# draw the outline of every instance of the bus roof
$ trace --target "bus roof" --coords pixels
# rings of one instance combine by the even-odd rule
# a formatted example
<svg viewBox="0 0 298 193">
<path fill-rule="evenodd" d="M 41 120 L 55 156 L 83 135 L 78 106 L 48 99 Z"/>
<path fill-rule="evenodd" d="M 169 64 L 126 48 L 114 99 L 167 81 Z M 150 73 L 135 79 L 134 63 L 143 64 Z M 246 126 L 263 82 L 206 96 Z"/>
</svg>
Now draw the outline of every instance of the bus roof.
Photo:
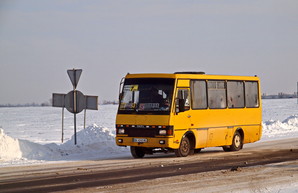
<svg viewBox="0 0 298 193">
<path fill-rule="evenodd" d="M 259 77 L 255 76 L 242 76 L 236 75 L 238 76 L 232 75 L 221 75 L 205 74 L 201 72 L 197 73 L 189 72 L 179 72 L 177 73 L 142 73 L 132 74 L 128 73 L 125 78 L 165 78 L 184 79 L 212 79 L 217 80 L 215 79 L 234 80 L 255 80 L 253 81 L 259 80 Z"/>
</svg>

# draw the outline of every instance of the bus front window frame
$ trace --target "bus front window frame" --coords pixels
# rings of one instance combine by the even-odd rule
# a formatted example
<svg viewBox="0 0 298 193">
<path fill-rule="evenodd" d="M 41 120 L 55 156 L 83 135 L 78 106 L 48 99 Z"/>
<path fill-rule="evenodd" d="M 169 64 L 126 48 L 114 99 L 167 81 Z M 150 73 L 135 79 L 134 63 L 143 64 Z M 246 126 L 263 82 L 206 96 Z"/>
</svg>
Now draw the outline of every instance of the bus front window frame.
<svg viewBox="0 0 298 193">
<path fill-rule="evenodd" d="M 124 83 L 122 91 L 120 95 L 120 103 L 118 113 L 123 114 L 170 114 L 171 110 L 171 106 L 173 95 L 175 79 L 167 78 L 133 78 L 129 79 L 126 79 Z"/>
</svg>

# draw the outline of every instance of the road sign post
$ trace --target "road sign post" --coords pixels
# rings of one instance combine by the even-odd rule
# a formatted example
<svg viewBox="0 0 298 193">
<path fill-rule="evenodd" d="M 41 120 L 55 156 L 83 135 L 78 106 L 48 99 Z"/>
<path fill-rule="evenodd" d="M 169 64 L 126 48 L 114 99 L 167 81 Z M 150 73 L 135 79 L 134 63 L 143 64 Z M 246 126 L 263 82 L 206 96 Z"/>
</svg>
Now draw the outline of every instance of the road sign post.
<svg viewBox="0 0 298 193">
<path fill-rule="evenodd" d="M 67 70 L 67 72 L 71 81 L 73 85 L 73 93 L 70 94 L 73 96 L 72 104 L 74 117 L 74 141 L 75 145 L 77 143 L 76 130 L 76 121 L 77 105 L 77 100 L 76 89 L 79 79 L 81 75 L 82 71 L 81 69 L 74 69 L 70 70 Z"/>
<path fill-rule="evenodd" d="M 82 69 L 73 69 L 71 70 L 67 70 L 67 72 L 73 86 L 73 90 L 66 94 L 61 94 L 53 93 L 53 107 L 62 107 L 62 144 L 63 142 L 63 137 L 64 133 L 63 129 L 64 125 L 63 121 L 64 117 L 64 108 L 65 108 L 70 112 L 74 114 L 74 141 L 75 145 L 77 144 L 76 125 L 76 114 L 79 113 L 85 109 L 84 118 L 84 129 L 85 127 L 86 113 L 86 109 L 94 110 L 98 110 L 98 97 L 96 96 L 86 96 L 81 92 L 77 90 L 76 89 L 79 80 L 82 72 Z"/>
</svg>

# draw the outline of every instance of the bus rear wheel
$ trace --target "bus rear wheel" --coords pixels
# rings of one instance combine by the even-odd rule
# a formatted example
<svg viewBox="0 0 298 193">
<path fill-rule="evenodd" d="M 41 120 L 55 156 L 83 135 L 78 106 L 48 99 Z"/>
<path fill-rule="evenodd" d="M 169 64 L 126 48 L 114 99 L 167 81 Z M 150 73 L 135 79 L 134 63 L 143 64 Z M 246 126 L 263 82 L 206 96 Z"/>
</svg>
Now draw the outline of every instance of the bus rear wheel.
<svg viewBox="0 0 298 193">
<path fill-rule="evenodd" d="M 236 131 L 233 138 L 232 145 L 228 146 L 223 146 L 223 150 L 227 152 L 232 151 L 238 151 L 242 149 L 243 145 L 243 138 L 241 134 L 237 131 Z"/>
<path fill-rule="evenodd" d="M 145 154 L 145 152 L 142 147 L 136 147 L 132 146 L 130 147 L 131 155 L 135 158 L 143 158 Z"/>
<path fill-rule="evenodd" d="M 179 148 L 174 150 L 175 151 L 175 155 L 178 157 L 185 157 L 189 155 L 191 151 L 191 147 L 190 142 L 188 138 L 189 137 L 183 137 L 183 138 L 180 144 Z"/>
</svg>

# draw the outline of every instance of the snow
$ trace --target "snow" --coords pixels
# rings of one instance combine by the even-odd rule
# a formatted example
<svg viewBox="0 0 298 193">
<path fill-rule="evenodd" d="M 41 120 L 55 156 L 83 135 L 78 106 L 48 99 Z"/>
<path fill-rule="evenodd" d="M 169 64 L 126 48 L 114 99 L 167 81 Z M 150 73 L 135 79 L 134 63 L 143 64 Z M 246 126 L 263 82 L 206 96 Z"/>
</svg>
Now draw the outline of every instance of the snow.
<svg viewBox="0 0 298 193">
<path fill-rule="evenodd" d="M 99 127 L 94 124 L 81 131 L 77 132 L 77 138 L 79 139 L 76 145 L 74 145 L 74 136 L 69 140 L 62 144 L 51 143 L 47 144 L 41 144 L 32 142 L 27 140 L 19 139 L 15 139 L 11 137 L 6 135 L 2 129 L 0 129 L 0 151 L 1 165 L 15 165 L 26 164 L 27 161 L 30 161 L 27 163 L 40 163 L 46 161 L 57 161 L 95 159 L 100 159 L 109 158 L 121 155 L 126 155 L 128 151 L 127 148 L 123 148 L 116 146 L 114 139 L 115 135 L 107 128 L 103 127 Z"/>
<path fill-rule="evenodd" d="M 276 137 L 280 138 L 293 137 L 297 137 L 298 127 L 298 115 L 293 115 L 282 121 L 282 122 L 278 120 L 273 120 L 265 121 L 263 124 L 263 140 L 272 138 L 276 138 Z"/>
<path fill-rule="evenodd" d="M 9 160 L 18 159 L 22 158 L 22 153 L 19 147 L 20 147 L 19 140 L 17 139 L 15 139 L 6 135 L 5 134 L 3 129 L 0 129 L 0 155 L 2 160 Z"/>
<path fill-rule="evenodd" d="M 298 108 L 297 99 L 268 99 L 263 101 L 263 132 L 262 141 L 269 140 L 289 138 L 298 137 Z"/>
<path fill-rule="evenodd" d="M 115 144 L 115 118 L 117 109 L 117 105 L 101 105 L 98 111 L 87 111 L 86 123 L 87 127 L 83 129 L 84 121 L 84 113 L 77 114 L 77 145 L 74 145 L 73 114 L 69 113 L 65 110 L 64 119 L 64 143 L 61 142 L 61 128 L 62 112 L 60 108 L 48 107 L 30 107 L 8 108 L 0 108 L 0 167 L 18 165 L 24 165 L 48 162 L 57 161 L 88 160 L 95 160 L 123 156 L 130 156 L 129 148 L 120 147 Z M 263 101 L 263 133 L 261 141 L 293 137 L 298 137 L 298 108 L 297 99 L 268 99 Z"/>
<path fill-rule="evenodd" d="M 62 117 L 61 109 L 50 107 L 4 108 L 0 108 L 0 141 L 0 166 L 6 166 L 30 164 L 42 163 L 50 161 L 92 160 L 109 158 L 129 155 L 129 149 L 124 147 L 117 146 L 115 142 L 115 129 L 114 129 L 117 106 L 113 105 L 105 105 L 100 107 L 100 111 L 88 111 L 86 118 L 88 124 L 88 120 L 100 123 L 101 127 L 94 123 L 88 126 L 84 129 L 83 113 L 77 115 L 77 144 L 74 146 L 74 139 L 73 114 L 65 112 L 64 129 L 65 142 L 61 143 Z"/>
</svg>

